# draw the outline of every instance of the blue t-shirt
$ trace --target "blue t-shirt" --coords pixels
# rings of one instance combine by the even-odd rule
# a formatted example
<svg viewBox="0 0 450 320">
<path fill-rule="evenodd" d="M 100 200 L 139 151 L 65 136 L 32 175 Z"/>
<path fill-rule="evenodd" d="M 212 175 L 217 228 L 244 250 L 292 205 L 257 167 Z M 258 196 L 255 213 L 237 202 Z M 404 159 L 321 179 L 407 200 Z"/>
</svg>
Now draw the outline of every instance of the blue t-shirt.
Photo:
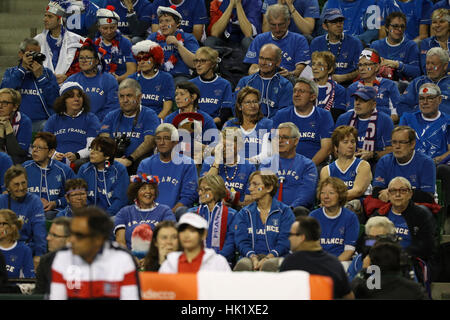
<svg viewBox="0 0 450 320">
<path fill-rule="evenodd" d="M 333 74 L 346 74 L 357 70 L 357 66 L 359 61 L 359 56 L 363 49 L 362 42 L 357 38 L 353 36 L 345 33 L 342 41 L 338 43 L 330 43 L 328 40 L 328 34 L 313 38 L 310 46 L 311 52 L 318 51 L 328 51 L 334 54 L 336 58 L 336 68 Z"/>
<path fill-rule="evenodd" d="M 400 239 L 400 245 L 401 245 L 403 249 L 405 249 L 409 247 L 411 243 L 411 236 L 410 231 L 406 222 L 404 218 L 401 214 L 397 214 L 395 213 L 391 210 L 388 211 L 387 218 L 391 221 L 392 221 L 395 227 L 396 233 L 396 234 Z"/>
<path fill-rule="evenodd" d="M 158 115 L 162 111 L 164 102 L 167 101 L 174 101 L 175 88 L 173 78 L 169 73 L 159 70 L 152 78 L 147 78 L 140 72 L 135 73 L 128 77 L 138 81 L 141 86 L 142 96 L 141 104 L 146 107 L 150 108 Z"/>
<path fill-rule="evenodd" d="M 306 156 L 308 158 L 312 159 L 316 153 L 321 149 L 321 139 L 331 138 L 331 135 L 334 129 L 334 122 L 330 112 L 324 109 L 314 107 L 310 114 L 306 116 L 301 116 L 295 111 L 295 107 L 289 107 L 278 111 L 273 120 L 273 128 L 277 129 L 280 123 L 287 122 L 292 122 L 299 128 L 300 134 L 300 138 L 296 149 L 296 153 Z"/>
<path fill-rule="evenodd" d="M 425 119 L 420 111 L 413 113 L 404 113 L 400 120 L 399 125 L 406 125 L 414 129 L 416 133 L 416 145 L 415 149 L 419 152 L 432 158 L 442 155 L 448 151 L 448 144 L 450 144 L 450 132 L 449 127 L 450 121 L 450 117 L 446 114 L 439 112 L 439 115 L 435 119 L 431 120 Z"/>
<path fill-rule="evenodd" d="M 46 38 L 47 40 L 47 42 L 52 53 L 52 61 L 53 69 L 56 69 L 56 67 L 58 63 L 61 46 L 60 44 L 58 47 L 57 41 L 51 34 L 49 31 Z"/>
<path fill-rule="evenodd" d="M 355 157 L 355 158 L 350 166 L 344 171 L 337 165 L 336 161 L 333 161 L 328 167 L 328 173 L 330 177 L 335 177 L 341 179 L 346 185 L 348 189 L 349 190 L 353 188 L 355 179 L 357 174 L 357 171 L 362 160 L 359 158 Z"/>
<path fill-rule="evenodd" d="M 324 208 L 318 208 L 310 213 L 311 217 L 316 218 L 319 222 L 321 229 L 320 243 L 323 249 L 329 253 L 337 257 L 347 250 L 354 250 L 359 233 L 359 222 L 355 213 L 346 208 L 342 208 L 338 215 L 333 217 L 329 216 L 324 212 Z"/>
<path fill-rule="evenodd" d="M 35 278 L 34 266 L 32 252 L 28 246 L 22 242 L 17 242 L 10 248 L 4 248 L 0 246 L 0 250 L 5 258 L 6 268 L 8 274 L 8 278 Z"/>
<path fill-rule="evenodd" d="M 385 148 L 391 145 L 391 134 L 394 127 L 391 118 L 386 114 L 382 112 L 378 112 L 378 117 L 375 123 L 376 124 L 375 143 L 375 151 L 380 151 L 385 150 Z M 363 148 L 366 133 L 370 120 L 366 119 L 363 120 L 358 117 L 356 119 L 355 127 L 358 132 L 358 137 L 357 148 Z M 341 125 L 349 125 L 352 118 L 354 114 L 354 111 L 349 111 L 339 116 L 336 122 L 336 128 Z"/>
<path fill-rule="evenodd" d="M 185 0 L 178 4 L 173 3 L 171 0 L 153 0 L 154 11 L 152 15 L 152 24 L 159 24 L 158 16 L 156 11 L 159 6 L 169 7 L 174 6 L 176 7 L 176 11 L 180 13 L 182 17 L 180 29 L 188 33 L 192 33 L 194 25 L 200 24 L 201 25 L 207 25 L 209 22 L 205 1 L 201 0 L 191 0 L 187 1 Z"/>
<path fill-rule="evenodd" d="M 121 109 L 109 113 L 105 118 L 101 126 L 99 133 L 108 133 L 113 138 L 119 137 L 125 135 L 130 138 L 130 143 L 125 152 L 125 156 L 128 156 L 133 153 L 144 140 L 145 136 L 150 135 L 154 135 L 154 133 L 161 121 L 152 109 L 143 107 L 141 105 L 139 114 L 135 125 L 134 126 L 135 116 L 129 117 L 124 115 Z"/>
<path fill-rule="evenodd" d="M 193 79 L 189 80 L 197 86 L 200 91 L 201 95 L 198 101 L 198 108 L 208 114 L 213 118 L 218 117 L 222 108 L 229 108 L 232 112 L 233 101 L 231 85 L 229 81 L 217 75 L 213 80 L 209 81 L 202 80 L 199 76 Z"/>
<path fill-rule="evenodd" d="M 271 32 L 267 32 L 257 35 L 252 42 L 243 61 L 245 63 L 254 64 L 258 64 L 259 53 L 262 46 L 268 43 L 272 43 L 278 46 L 282 51 L 282 58 L 280 66 L 290 71 L 295 70 L 297 64 L 300 63 L 307 65 L 311 62 L 310 50 L 308 42 L 304 36 L 300 34 L 288 31 L 282 39 L 278 40 L 273 38 Z"/>
</svg>

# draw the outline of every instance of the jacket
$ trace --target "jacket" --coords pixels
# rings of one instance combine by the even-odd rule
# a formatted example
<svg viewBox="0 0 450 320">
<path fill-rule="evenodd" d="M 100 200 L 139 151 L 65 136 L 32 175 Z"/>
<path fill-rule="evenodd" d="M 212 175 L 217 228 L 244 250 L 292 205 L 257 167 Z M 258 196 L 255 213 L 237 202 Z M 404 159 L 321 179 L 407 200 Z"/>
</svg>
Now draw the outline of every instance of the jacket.
<svg viewBox="0 0 450 320">
<path fill-rule="evenodd" d="M 235 223 L 236 227 L 235 236 L 235 243 L 242 257 L 249 257 L 253 254 L 267 254 L 271 253 L 276 257 L 280 257 L 289 253 L 290 243 L 288 239 L 291 227 L 295 219 L 295 217 L 290 207 L 273 198 L 270 211 L 263 229 L 257 229 L 257 224 L 260 220 L 256 202 L 253 203 L 241 209 L 235 217 Z M 258 234 L 263 234 L 266 242 L 256 241 L 255 236 Z"/>
<path fill-rule="evenodd" d="M 46 194 L 46 200 L 51 201 L 55 201 L 59 209 L 63 208 L 68 204 L 64 196 L 65 193 L 64 188 L 67 180 L 75 178 L 75 173 L 68 165 L 56 160 L 51 160 L 46 168 L 42 168 L 33 160 L 28 160 L 21 165 L 26 169 L 28 180 L 28 191 L 42 198 L 43 198 L 42 193 Z"/>
<path fill-rule="evenodd" d="M 215 253 L 213 249 L 204 248 L 205 253 L 204 254 L 199 271 L 213 271 L 232 272 L 226 258 L 221 255 Z M 172 252 L 167 255 L 167 259 L 164 261 L 159 270 L 159 273 L 178 273 L 178 264 L 179 258 L 183 252 L 179 251 L 175 251 L 177 252 Z"/>
</svg>

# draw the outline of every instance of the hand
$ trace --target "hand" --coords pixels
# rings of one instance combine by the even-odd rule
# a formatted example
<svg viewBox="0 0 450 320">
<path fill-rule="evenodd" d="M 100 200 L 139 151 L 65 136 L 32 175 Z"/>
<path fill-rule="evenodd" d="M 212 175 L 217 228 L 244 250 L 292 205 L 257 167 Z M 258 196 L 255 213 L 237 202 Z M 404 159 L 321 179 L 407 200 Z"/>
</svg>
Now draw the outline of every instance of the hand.
<svg viewBox="0 0 450 320">
<path fill-rule="evenodd" d="M 382 201 L 387 202 L 389 201 L 388 190 L 389 189 L 384 189 L 379 192 L 378 199 Z"/>
<path fill-rule="evenodd" d="M 257 256 L 256 255 L 252 255 L 254 256 L 251 256 L 251 260 L 253 265 L 253 269 L 255 270 L 259 270 L 259 261 Z"/>
<path fill-rule="evenodd" d="M 282 67 L 280 67 L 280 71 L 278 71 L 279 74 L 284 77 L 288 77 L 290 74 L 290 72 L 286 69 Z"/>
<path fill-rule="evenodd" d="M 64 74 L 56 74 L 55 76 L 58 84 L 60 84 L 64 82 L 67 78 L 68 77 Z"/>
<path fill-rule="evenodd" d="M 374 156 L 374 152 L 372 151 L 367 151 L 362 149 L 358 149 L 355 153 L 355 156 L 360 157 L 362 159 L 367 161 L 373 158 Z"/>
<path fill-rule="evenodd" d="M 117 82 L 118 81 L 119 83 L 119 76 L 115 73 L 111 73 L 111 75 L 113 75 Z"/>
<path fill-rule="evenodd" d="M 128 167 L 132 165 L 132 162 L 124 157 L 120 158 L 115 158 L 114 160 L 120 163 L 126 167 Z"/>
<path fill-rule="evenodd" d="M 31 71 L 31 66 L 34 61 L 31 55 L 32 51 L 27 51 L 23 54 L 22 59 L 22 66 L 27 70 Z"/>
<path fill-rule="evenodd" d="M 46 212 L 52 210 L 57 206 L 55 201 L 47 201 L 46 199 L 42 198 L 41 197 L 41 201 L 43 204 L 45 213 Z"/>
<path fill-rule="evenodd" d="M 74 162 L 77 158 L 75 154 L 71 152 L 68 152 L 64 154 L 64 158 L 65 157 L 72 162 Z"/>
<path fill-rule="evenodd" d="M 386 66 L 396 69 L 399 67 L 399 62 L 394 60 L 386 59 L 382 59 L 382 61 L 380 65 L 381 66 Z"/>
<path fill-rule="evenodd" d="M 133 1 L 131 0 L 123 0 L 124 5 L 127 7 L 128 11 L 131 11 L 133 8 Z"/>
<path fill-rule="evenodd" d="M 55 154 L 54 158 L 59 161 L 62 161 L 64 157 L 64 154 L 63 153 L 55 152 Z"/>
<path fill-rule="evenodd" d="M 166 43 L 169 45 L 173 45 L 177 47 L 178 49 L 179 42 L 175 36 L 171 35 L 170 35 L 166 37 Z"/>
<path fill-rule="evenodd" d="M 37 78 L 41 77 L 43 73 L 43 65 L 35 61 L 32 61 L 32 64 L 30 65 L 30 69 L 33 73 L 33 75 Z"/>
</svg>

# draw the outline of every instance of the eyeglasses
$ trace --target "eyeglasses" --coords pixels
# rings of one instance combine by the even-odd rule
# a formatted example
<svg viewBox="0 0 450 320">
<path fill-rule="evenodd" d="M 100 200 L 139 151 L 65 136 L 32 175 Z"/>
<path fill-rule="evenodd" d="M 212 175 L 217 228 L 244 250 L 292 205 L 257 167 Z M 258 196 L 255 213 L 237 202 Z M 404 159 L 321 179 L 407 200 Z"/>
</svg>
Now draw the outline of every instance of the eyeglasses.
<svg viewBox="0 0 450 320">
<path fill-rule="evenodd" d="M 135 57 L 135 58 L 137 62 L 150 60 L 151 57 L 153 57 L 149 54 L 145 54 L 145 55 Z"/>
<path fill-rule="evenodd" d="M 266 57 L 259 56 L 259 60 L 262 62 L 268 63 L 276 61 L 274 59 Z"/>
<path fill-rule="evenodd" d="M 32 150 L 36 150 L 40 151 L 44 150 L 49 149 L 48 147 L 44 147 L 33 145 L 31 147 Z"/>
<path fill-rule="evenodd" d="M 251 100 L 253 101 L 244 101 L 243 100 L 242 105 L 247 105 L 245 106 L 259 104 L 259 101 L 255 100 Z"/>
<path fill-rule="evenodd" d="M 392 140 L 391 143 L 393 145 L 405 145 L 410 143 L 410 140 Z"/>
<path fill-rule="evenodd" d="M 0 101 L 0 106 L 4 106 L 13 105 L 14 103 L 15 102 L 7 101 Z"/>
<path fill-rule="evenodd" d="M 49 231 L 48 236 L 50 236 L 56 238 L 66 238 L 69 236 L 65 235 L 58 235 L 54 233 L 50 232 Z"/>
<path fill-rule="evenodd" d="M 91 61 L 95 59 L 95 57 L 89 57 L 81 56 L 77 59 L 79 59 L 79 61 Z"/>
<path fill-rule="evenodd" d="M 103 153 L 103 151 L 99 149 L 94 149 L 90 147 L 88 149 L 91 153 L 94 152 Z"/>
<path fill-rule="evenodd" d="M 436 96 L 419 96 L 419 102 L 431 101 L 440 96 L 438 95 L 434 95 Z"/>
<path fill-rule="evenodd" d="M 404 30 L 406 29 L 406 25 L 402 24 L 403 25 L 395 24 L 391 24 L 390 27 L 392 27 L 394 29 Z"/>
<path fill-rule="evenodd" d="M 200 62 L 200 64 L 204 64 L 210 60 L 204 59 L 193 59 L 193 63 L 195 64 L 199 64 Z"/>
<path fill-rule="evenodd" d="M 397 189 L 388 189 L 388 192 L 391 194 L 398 194 L 396 193 L 400 192 L 400 194 L 404 195 L 408 193 L 409 191 L 410 193 L 410 189 L 406 188 L 401 188 Z"/>
</svg>

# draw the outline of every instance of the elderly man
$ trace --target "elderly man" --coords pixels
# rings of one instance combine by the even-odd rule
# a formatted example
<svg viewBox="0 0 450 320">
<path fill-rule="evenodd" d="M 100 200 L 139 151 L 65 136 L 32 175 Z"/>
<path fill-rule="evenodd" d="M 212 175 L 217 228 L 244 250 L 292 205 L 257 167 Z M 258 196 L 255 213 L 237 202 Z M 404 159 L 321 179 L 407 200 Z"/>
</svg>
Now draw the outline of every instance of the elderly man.
<svg viewBox="0 0 450 320">
<path fill-rule="evenodd" d="M 290 23 L 291 15 L 287 6 L 279 4 L 276 4 L 268 7 L 266 14 L 266 18 L 269 25 L 270 31 L 257 35 L 251 44 L 244 59 L 244 63 L 250 63 L 249 75 L 259 71 L 258 60 L 258 54 L 262 46 L 267 43 L 272 43 L 278 46 L 282 51 L 282 57 L 279 74 L 293 81 L 298 78 L 305 68 L 310 62 L 310 51 L 307 39 L 303 35 L 288 31 Z"/>
<path fill-rule="evenodd" d="M 272 43 L 269 43 L 262 46 L 259 53 L 258 66 L 258 72 L 241 78 L 236 87 L 234 94 L 236 98 L 240 90 L 246 86 L 249 86 L 259 90 L 262 94 L 260 106 L 265 117 L 269 118 L 273 118 L 277 111 L 288 106 L 292 105 L 292 99 L 293 87 L 291 82 L 277 72 L 281 62 L 282 56 L 282 50 L 276 45 Z"/>
<path fill-rule="evenodd" d="M 36 36 L 35 38 L 40 44 L 41 51 L 46 57 L 43 63 L 44 67 L 49 69 L 55 74 L 58 85 L 65 81 L 68 76 L 75 72 L 70 70 L 69 70 L 75 61 L 75 56 L 78 48 L 80 48 L 85 39 L 85 38 L 66 29 L 63 25 L 63 19 L 66 15 L 65 9 L 63 9 L 59 3 L 55 1 L 51 1 L 47 6 L 44 16 L 44 31 Z"/>
<path fill-rule="evenodd" d="M 377 164 L 375 170 L 374 179 L 372 183 L 373 189 L 372 196 L 386 202 L 389 201 L 388 184 L 394 177 L 401 176 L 409 180 L 413 188 L 412 195 L 413 202 L 423 202 L 434 203 L 434 197 L 436 182 L 436 168 L 432 158 L 415 151 L 416 139 L 416 132 L 411 128 L 407 126 L 398 126 L 392 132 L 392 153 L 387 154 L 380 159 Z"/>
<path fill-rule="evenodd" d="M 138 164 L 144 158 L 150 155 L 154 147 L 154 133 L 160 121 L 155 112 L 150 108 L 142 107 L 141 102 L 142 94 L 140 85 L 135 79 L 127 78 L 119 86 L 119 97 L 120 109 L 110 112 L 103 121 L 100 131 L 100 136 L 108 136 L 116 139 L 117 147 L 116 160 L 128 168 L 129 174 L 134 174 Z"/>
<path fill-rule="evenodd" d="M 160 181 L 158 186 L 159 194 L 156 200 L 159 203 L 169 206 L 175 214 L 178 220 L 193 204 L 197 197 L 198 178 L 197 171 L 194 160 L 177 152 L 179 141 L 179 136 L 178 131 L 174 125 L 167 123 L 163 123 L 157 127 L 155 134 L 156 145 L 158 153 L 142 161 L 137 169 L 137 173 L 144 173 L 150 175 L 158 176 Z"/>
<path fill-rule="evenodd" d="M 416 151 L 424 154 L 434 159 L 434 163 L 438 164 L 448 156 L 450 155 L 450 133 L 448 126 L 450 123 L 450 116 L 440 111 L 439 108 L 442 102 L 442 97 L 440 87 L 433 83 L 426 83 L 420 86 L 419 93 L 419 105 L 420 111 L 413 113 L 404 113 L 400 121 L 400 125 L 405 125 L 410 127 L 416 131 Z"/>
<path fill-rule="evenodd" d="M 439 86 L 443 100 L 439 108 L 442 113 L 450 114 L 450 102 L 449 98 L 450 94 L 450 78 L 447 74 L 447 69 L 449 61 L 449 53 L 445 50 L 439 47 L 435 47 L 428 50 L 426 57 L 426 75 L 423 75 L 416 78 L 410 83 L 402 95 L 397 110 L 400 116 L 405 112 L 414 112 L 418 110 L 417 106 L 419 103 L 419 89 L 422 84 L 427 83 L 434 83 Z"/>
<path fill-rule="evenodd" d="M 386 113 L 380 112 L 376 109 L 376 98 L 377 92 L 374 87 L 365 86 L 361 86 L 353 93 L 354 101 L 354 109 L 343 114 L 336 120 L 336 127 L 343 125 L 347 125 L 355 127 L 358 131 L 358 136 L 357 151 L 355 155 L 364 160 L 369 161 L 373 164 L 383 156 L 391 151 L 390 133 L 393 128 L 393 123 L 391 119 Z"/>
<path fill-rule="evenodd" d="M 408 179 L 399 176 L 392 179 L 389 183 L 387 190 L 388 198 L 391 205 L 390 210 L 382 213 L 378 211 L 375 215 L 383 215 L 393 222 L 396 230 L 396 234 L 400 240 L 400 244 L 411 256 L 420 258 L 427 261 L 431 258 L 434 250 L 435 223 L 434 218 L 429 210 L 417 205 L 413 201 L 413 190 L 411 184 Z"/>
<path fill-rule="evenodd" d="M 307 157 L 315 163 L 319 170 L 326 164 L 332 149 L 331 141 L 331 137 L 334 127 L 333 119 L 329 111 L 315 106 L 318 93 L 318 89 L 317 85 L 314 81 L 303 78 L 299 78 L 294 85 L 293 94 L 293 107 L 285 108 L 277 112 L 273 120 L 273 127 L 277 128 L 281 122 L 292 122 L 300 129 L 300 139 L 296 148 L 296 152 Z"/>
</svg>

